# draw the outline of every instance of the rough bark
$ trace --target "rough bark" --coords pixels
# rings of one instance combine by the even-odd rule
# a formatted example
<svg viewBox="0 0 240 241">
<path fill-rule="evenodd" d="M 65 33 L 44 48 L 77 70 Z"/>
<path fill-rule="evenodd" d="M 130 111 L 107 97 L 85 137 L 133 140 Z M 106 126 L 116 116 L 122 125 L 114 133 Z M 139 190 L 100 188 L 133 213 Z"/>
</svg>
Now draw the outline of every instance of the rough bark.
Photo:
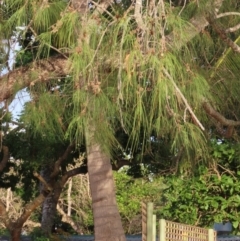
<svg viewBox="0 0 240 241">
<path fill-rule="evenodd" d="M 42 174 L 44 177 L 52 187 L 52 192 L 47 197 L 44 201 L 42 207 L 42 213 L 41 226 L 42 230 L 45 235 L 50 236 L 51 234 L 52 228 L 54 224 L 57 210 L 57 206 L 60 195 L 65 184 L 69 178 L 78 174 L 83 174 L 87 173 L 87 167 L 85 166 L 81 166 L 81 167 L 73 169 L 67 172 L 58 180 L 51 178 L 56 176 L 51 174 L 55 173 L 56 174 L 53 170 L 53 173 L 49 167 L 48 166 L 47 168 L 42 170 Z M 65 155 L 69 150 L 68 147 L 67 149 L 63 157 L 67 157 Z M 61 158 L 58 159 L 62 159 L 62 156 Z"/>
<path fill-rule="evenodd" d="M 87 142 L 87 148 L 88 170 L 92 200 L 92 205 L 94 220 L 94 233 L 95 241 L 107 241 L 111 240 L 118 241 L 126 241 L 124 231 L 122 225 L 121 220 L 116 201 L 114 181 L 113 180 L 113 174 L 109 156 L 104 153 L 100 145 L 94 141 L 93 135 L 87 132 L 86 134 Z"/>
<path fill-rule="evenodd" d="M 50 183 L 51 186 L 54 191 L 49 194 L 44 201 L 42 205 L 42 211 L 41 224 L 41 228 L 44 234 L 48 236 L 50 236 L 52 229 L 52 227 L 54 223 L 54 219 L 56 214 L 56 210 L 57 200 L 55 198 L 55 194 L 58 194 L 56 190 L 54 190 L 53 186 L 53 182 L 50 182 L 50 176 L 52 172 L 52 169 L 48 166 L 44 166 L 46 167 L 43 167 L 40 173 L 46 182 Z"/>
<path fill-rule="evenodd" d="M 46 82 L 54 78 L 60 78 L 68 74 L 67 65 L 67 60 L 61 56 L 56 56 L 50 58 L 37 61 L 23 67 L 20 67 L 0 77 L 0 82 L 1 86 L 0 91 L 0 102 L 10 98 L 18 91 L 26 87 L 30 87 L 35 85 L 35 83 L 40 82 Z"/>
</svg>

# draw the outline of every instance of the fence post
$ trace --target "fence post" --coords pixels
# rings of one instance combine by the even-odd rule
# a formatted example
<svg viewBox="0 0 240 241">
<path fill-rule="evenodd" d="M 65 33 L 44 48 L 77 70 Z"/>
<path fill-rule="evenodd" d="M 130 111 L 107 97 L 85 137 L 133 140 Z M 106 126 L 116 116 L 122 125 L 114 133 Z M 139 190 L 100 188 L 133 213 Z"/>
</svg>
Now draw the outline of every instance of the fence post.
<svg viewBox="0 0 240 241">
<path fill-rule="evenodd" d="M 147 204 L 147 241 L 152 241 L 153 233 L 153 204 L 154 203 L 150 202 L 148 203 Z"/>
<path fill-rule="evenodd" d="M 212 229 L 208 229 L 208 241 L 215 241 L 214 236 L 214 230 Z"/>
<path fill-rule="evenodd" d="M 164 219 L 160 219 L 159 222 L 159 241 L 165 241 L 166 239 L 166 221 Z"/>
<path fill-rule="evenodd" d="M 156 216 L 155 213 L 152 217 L 152 241 L 156 241 Z"/>
<path fill-rule="evenodd" d="M 142 205 L 142 241 L 147 241 L 147 204 L 143 202 Z"/>
</svg>

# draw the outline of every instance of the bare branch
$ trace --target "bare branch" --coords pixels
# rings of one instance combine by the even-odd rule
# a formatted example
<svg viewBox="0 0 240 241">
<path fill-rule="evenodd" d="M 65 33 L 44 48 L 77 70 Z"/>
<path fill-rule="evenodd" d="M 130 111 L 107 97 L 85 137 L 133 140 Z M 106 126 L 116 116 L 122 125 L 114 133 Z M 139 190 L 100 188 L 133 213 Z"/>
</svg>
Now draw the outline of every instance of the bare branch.
<svg viewBox="0 0 240 241">
<path fill-rule="evenodd" d="M 135 19 L 140 30 L 146 30 L 146 26 L 143 21 L 142 16 L 142 0 L 136 0 L 135 5 L 135 11 L 134 13 Z"/>
<path fill-rule="evenodd" d="M 187 108 L 190 113 L 192 117 L 195 121 L 197 124 L 201 129 L 203 131 L 205 130 L 204 126 L 203 126 L 197 117 L 194 113 L 192 109 L 188 103 L 186 99 L 179 88 L 178 87 L 174 81 L 172 77 L 165 68 L 164 70 L 163 68 L 163 71 L 166 76 L 172 83 L 173 84 L 176 91 L 180 96 L 182 99 Z"/>
<path fill-rule="evenodd" d="M 216 18 L 219 18 L 232 15 L 236 15 L 240 16 L 240 13 L 238 12 L 224 12 L 226 13 L 221 13 L 216 16 Z"/>
<path fill-rule="evenodd" d="M 44 184 L 45 188 L 49 191 L 52 191 L 52 187 L 49 186 L 49 185 L 44 179 L 41 175 L 36 172 L 33 173 L 33 174 L 40 182 Z"/>
<path fill-rule="evenodd" d="M 60 206 L 61 205 L 57 204 L 57 208 L 58 212 L 62 215 L 62 221 L 70 224 L 71 226 L 78 234 L 83 235 L 83 231 L 78 226 L 70 216 L 68 216 Z"/>
<path fill-rule="evenodd" d="M 186 2 L 188 1 L 184 0 L 184 4 L 179 13 L 178 14 L 179 17 L 186 6 Z"/>
<path fill-rule="evenodd" d="M 0 200 L 0 218 L 1 222 L 3 222 L 6 228 L 9 228 L 11 224 L 11 222 L 9 218 L 7 213 L 6 208 L 3 202 Z"/>
<path fill-rule="evenodd" d="M 237 26 L 231 27 L 225 30 L 226 33 L 234 32 L 240 29 L 240 24 L 235 25 Z"/>
</svg>

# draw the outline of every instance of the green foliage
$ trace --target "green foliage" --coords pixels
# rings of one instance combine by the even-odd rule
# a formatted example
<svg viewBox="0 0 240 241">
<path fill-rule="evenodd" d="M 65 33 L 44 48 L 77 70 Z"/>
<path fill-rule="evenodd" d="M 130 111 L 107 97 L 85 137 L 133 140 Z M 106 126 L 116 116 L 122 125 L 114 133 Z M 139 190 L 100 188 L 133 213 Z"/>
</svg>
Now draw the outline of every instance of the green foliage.
<svg viewBox="0 0 240 241">
<path fill-rule="evenodd" d="M 8 236 L 9 235 L 9 231 L 6 229 L 0 228 L 0 235 L 7 235 Z"/>
<path fill-rule="evenodd" d="M 50 238 L 45 236 L 40 228 L 36 227 L 38 228 L 34 228 L 34 229 L 31 233 L 30 235 L 32 240 L 37 241 L 48 241 L 52 240 Z"/>
<path fill-rule="evenodd" d="M 240 222 L 240 219 L 238 214 L 240 210 L 240 197 L 239 193 L 240 189 L 240 184 L 239 180 L 240 174 L 237 167 L 234 163 L 239 160 L 236 150 L 231 143 L 217 143 L 213 142 L 213 158 L 219 162 L 213 163 L 213 167 L 209 168 L 202 166 L 195 170 L 193 177 L 182 177 L 170 176 L 165 179 L 165 184 L 169 187 L 164 190 L 161 200 L 162 204 L 158 211 L 158 215 L 163 218 L 179 222 L 206 227 L 212 227 L 215 222 L 221 222 L 230 221 L 233 225 L 234 229 L 234 233 L 238 233 L 238 226 Z"/>
<path fill-rule="evenodd" d="M 141 219 L 141 202 L 156 202 L 161 194 L 164 187 L 164 185 L 161 178 L 154 178 L 152 182 L 145 179 L 139 178 L 141 179 L 135 179 L 121 172 L 118 172 L 114 174 L 116 186 L 116 194 L 119 211 L 122 218 L 123 223 L 125 232 L 130 234 L 137 233 L 141 233 L 141 222 L 139 223 Z"/>
</svg>

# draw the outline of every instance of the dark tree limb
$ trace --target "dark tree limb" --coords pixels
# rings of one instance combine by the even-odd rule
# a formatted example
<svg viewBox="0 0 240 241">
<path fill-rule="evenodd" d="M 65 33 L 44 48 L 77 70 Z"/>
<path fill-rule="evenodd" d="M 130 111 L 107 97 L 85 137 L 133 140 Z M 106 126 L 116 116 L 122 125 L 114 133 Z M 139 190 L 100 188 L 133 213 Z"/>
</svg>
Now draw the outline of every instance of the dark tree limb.
<svg viewBox="0 0 240 241">
<path fill-rule="evenodd" d="M 203 105 L 203 107 L 207 114 L 209 115 L 222 124 L 222 125 L 227 126 L 238 126 L 240 125 L 240 121 L 236 121 L 228 119 L 227 119 L 217 111 L 213 108 L 209 102 L 204 102 Z"/>
<path fill-rule="evenodd" d="M 74 150 L 75 146 L 75 143 L 71 143 L 67 148 L 62 156 L 55 162 L 53 171 L 50 176 L 50 178 L 53 178 L 57 176 L 60 170 L 60 167 L 62 163 L 66 160 L 70 153 Z"/>
<path fill-rule="evenodd" d="M 10 157 L 9 150 L 7 146 L 2 146 L 2 148 L 1 152 L 3 152 L 3 158 L 0 163 L 0 172 L 2 172 L 6 165 Z"/>
<path fill-rule="evenodd" d="M 226 118 L 213 108 L 209 102 L 204 102 L 203 105 L 203 107 L 207 114 L 213 118 L 217 123 L 216 122 L 216 127 L 219 134 L 220 134 L 225 138 L 230 138 L 233 136 L 234 132 L 234 127 L 236 126 L 240 126 L 240 121 L 231 120 Z M 226 129 L 222 128 L 225 127 L 226 127 Z"/>
<path fill-rule="evenodd" d="M 61 180 L 61 186 L 63 187 L 69 178 L 75 176 L 79 174 L 85 174 L 89 171 L 88 170 L 86 165 L 83 165 L 77 168 L 75 168 L 66 172 L 62 177 Z"/>
</svg>

